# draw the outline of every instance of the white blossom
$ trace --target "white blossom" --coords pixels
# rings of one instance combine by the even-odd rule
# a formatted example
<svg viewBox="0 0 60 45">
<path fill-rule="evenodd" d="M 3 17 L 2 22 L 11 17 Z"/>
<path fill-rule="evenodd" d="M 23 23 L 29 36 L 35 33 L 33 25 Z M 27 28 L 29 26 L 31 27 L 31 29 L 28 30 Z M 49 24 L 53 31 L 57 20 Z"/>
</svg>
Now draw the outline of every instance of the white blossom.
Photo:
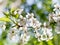
<svg viewBox="0 0 60 45">
<path fill-rule="evenodd" d="M 17 42 L 19 41 L 19 36 L 18 35 L 19 31 L 15 28 L 11 28 L 13 29 L 10 29 L 9 34 L 8 32 L 7 39 L 8 41 Z"/>
<path fill-rule="evenodd" d="M 29 42 L 30 37 L 31 36 L 25 33 L 21 35 L 20 39 L 21 41 L 19 42 L 23 42 L 21 43 L 26 44 L 27 42 L 28 40 Z"/>
<path fill-rule="evenodd" d="M 50 15 L 48 16 L 50 16 L 49 18 L 50 22 L 51 20 L 56 22 L 57 24 L 55 27 L 55 32 L 58 34 L 60 34 L 60 5 L 58 4 L 54 5 L 55 9 L 54 7 L 54 12 L 56 12 Z"/>
<path fill-rule="evenodd" d="M 20 14 L 22 13 L 23 9 L 18 9 L 18 10 L 15 10 L 14 14 L 19 14 L 19 16 L 18 19 L 15 19 L 15 18 L 10 17 L 11 18 L 11 20 L 13 23 L 12 23 L 12 26 L 10 27 L 11 29 L 9 31 L 8 35 L 7 35 L 7 38 L 8 40 L 15 42 L 15 39 L 17 43 L 19 41 L 21 42 L 24 43 L 24 44 L 27 43 L 29 40 L 30 39 L 30 33 L 29 33 L 29 30 L 30 28 L 33 28 L 33 31 L 35 31 L 35 32 L 32 32 L 30 31 L 32 33 L 33 36 L 33 33 L 34 33 L 35 38 L 37 38 L 38 41 L 43 41 L 44 40 L 47 41 L 53 39 L 53 32 L 52 32 L 52 27 L 50 26 L 50 22 L 54 22 L 55 21 L 58 24 L 55 26 L 55 31 L 57 34 L 60 34 L 60 9 L 59 9 L 60 7 L 59 7 L 58 6 L 56 7 L 56 5 L 55 6 L 54 12 L 53 12 L 49 14 L 49 21 L 48 22 L 44 22 L 44 23 L 39 22 L 36 18 L 35 18 L 33 13 L 27 13 L 26 17 L 25 17 Z M 5 25 L 3 25 L 4 28 L 3 29 L 5 29 L 6 28 Z M 21 32 L 21 31 L 23 31 Z M 12 20 L 13 20 L 13 21 Z M 1 25 L 0 26 L 1 26 Z M 40 32 L 39 31 L 40 31 Z M 21 34 L 20 33 L 21 33 Z M 20 34 L 20 35 L 19 35 Z M 18 38 L 18 39 L 17 39 Z"/>
</svg>

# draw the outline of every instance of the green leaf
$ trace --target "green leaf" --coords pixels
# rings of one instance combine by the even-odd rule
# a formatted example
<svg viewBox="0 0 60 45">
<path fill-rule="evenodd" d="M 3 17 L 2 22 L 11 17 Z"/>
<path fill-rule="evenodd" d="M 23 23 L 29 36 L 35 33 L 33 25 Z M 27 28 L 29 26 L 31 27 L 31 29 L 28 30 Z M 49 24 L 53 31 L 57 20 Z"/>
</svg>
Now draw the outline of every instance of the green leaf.
<svg viewBox="0 0 60 45">
<path fill-rule="evenodd" d="M 0 21 L 11 22 L 11 20 L 9 18 L 3 17 L 1 19 L 0 17 Z"/>
<path fill-rule="evenodd" d="M 54 45 L 52 41 L 53 40 L 49 40 L 47 43 L 49 44 L 47 45 Z"/>
<path fill-rule="evenodd" d="M 6 30 L 9 30 L 11 26 L 11 23 L 9 22 L 7 22 L 6 26 Z"/>
<path fill-rule="evenodd" d="M 15 13 L 13 12 L 17 9 L 14 8 L 11 8 L 9 11 L 11 12 L 9 13 Z"/>
<path fill-rule="evenodd" d="M 20 16 L 17 14 L 16 13 L 15 18 L 18 18 Z"/>
<path fill-rule="evenodd" d="M 2 40 L 6 39 L 7 35 L 7 31 L 3 31 L 2 34 L 1 39 L 4 39 Z"/>
<path fill-rule="evenodd" d="M 9 17 L 9 15 L 10 17 L 9 12 L 3 12 L 3 14 L 7 17 Z"/>
</svg>

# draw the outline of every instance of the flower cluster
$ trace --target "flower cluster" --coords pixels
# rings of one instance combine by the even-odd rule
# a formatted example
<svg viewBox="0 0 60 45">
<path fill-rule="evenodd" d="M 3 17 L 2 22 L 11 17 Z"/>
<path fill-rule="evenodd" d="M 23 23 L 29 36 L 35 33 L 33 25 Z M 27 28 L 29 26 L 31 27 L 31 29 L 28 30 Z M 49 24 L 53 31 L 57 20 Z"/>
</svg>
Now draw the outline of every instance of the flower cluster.
<svg viewBox="0 0 60 45">
<path fill-rule="evenodd" d="M 21 13 L 22 13 L 23 9 L 14 10 L 13 12 L 14 15 L 12 15 L 12 12 L 11 13 L 9 12 L 11 14 L 10 16 L 7 16 L 11 20 L 11 23 L 12 24 L 11 26 L 8 35 L 7 35 L 7 38 L 8 40 L 12 40 L 14 43 L 15 41 L 17 42 L 20 41 L 20 42 L 25 44 L 26 42 L 29 41 L 31 35 L 34 35 L 35 38 L 37 38 L 38 41 L 42 41 L 42 40 L 48 41 L 49 40 L 53 38 L 52 27 L 50 26 L 50 22 L 52 22 L 53 21 L 56 22 L 57 24 L 55 28 L 55 32 L 57 32 L 59 34 L 60 33 L 60 28 L 59 28 L 60 27 L 60 8 L 59 5 L 55 5 L 54 7 L 56 8 L 53 10 L 54 12 L 52 14 L 49 14 L 49 21 L 47 22 L 42 23 L 38 21 L 37 18 L 34 17 L 34 14 L 32 13 L 30 14 L 29 13 L 25 17 L 24 16 L 23 17 Z M 32 33 L 30 30 L 32 29 L 33 31 Z M 18 15 L 17 17 L 16 15 Z M 12 16 L 11 16 L 12 15 Z"/>
<path fill-rule="evenodd" d="M 19 14 L 19 15 L 18 19 L 12 18 L 10 18 L 13 23 L 12 24 L 12 28 L 11 26 L 12 30 L 11 28 L 8 34 L 8 38 L 14 41 L 15 41 L 14 38 L 15 40 L 15 36 L 17 38 L 19 35 L 19 40 L 17 39 L 19 41 L 22 43 L 27 43 L 25 42 L 29 41 L 30 37 L 30 35 L 33 35 L 34 33 L 34 37 L 35 37 L 39 40 L 37 41 L 46 40 L 47 41 L 53 38 L 52 29 L 52 28 L 48 26 L 50 25 L 46 22 L 42 23 L 40 22 L 35 18 L 33 13 L 29 14 L 29 12 L 24 18 L 21 14 L 22 9 L 21 11 L 21 9 L 19 10 L 14 11 L 14 14 Z M 31 32 L 28 30 L 32 29 L 33 27 L 33 32 L 29 33 Z M 16 36 L 17 35 L 17 37 Z"/>
<path fill-rule="evenodd" d="M 58 4 L 54 5 L 55 8 L 53 10 L 54 12 L 53 13 L 49 15 L 49 20 L 50 22 L 53 21 L 57 23 L 57 24 L 55 28 L 55 32 L 58 34 L 60 34 L 60 5 Z"/>
</svg>

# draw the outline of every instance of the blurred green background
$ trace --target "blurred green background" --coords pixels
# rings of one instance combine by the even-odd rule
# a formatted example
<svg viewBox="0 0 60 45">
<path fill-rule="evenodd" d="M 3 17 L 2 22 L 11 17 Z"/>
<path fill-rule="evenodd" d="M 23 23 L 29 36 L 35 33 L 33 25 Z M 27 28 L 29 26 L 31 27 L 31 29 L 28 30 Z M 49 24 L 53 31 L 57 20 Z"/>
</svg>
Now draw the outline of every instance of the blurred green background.
<svg viewBox="0 0 60 45">
<path fill-rule="evenodd" d="M 3 11 L 8 11 L 9 8 L 20 8 L 24 9 L 23 13 L 21 14 L 24 16 L 28 13 L 34 13 L 36 18 L 41 22 L 43 23 L 44 22 L 48 22 L 48 17 L 49 13 L 53 12 L 54 6 L 54 4 L 59 3 L 60 3 L 60 0 L 0 0 L 0 17 L 3 17 L 4 16 Z M 56 34 L 56 36 L 55 34 L 53 39 L 48 41 L 44 41 L 38 42 L 38 40 L 36 38 L 32 37 L 30 39 L 26 45 L 60 45 L 60 34 Z M 7 42 L 6 39 L 7 31 L 8 29 L 7 30 L 1 33 L 0 34 L 0 45 L 6 45 L 5 42 Z M 8 45 L 21 45 L 19 43 L 17 44 L 9 44 L 8 42 Z M 8 27 L 9 29 L 10 24 L 7 24 L 7 29 Z M 1 31 L 0 30 L 0 32 L 1 32 Z"/>
</svg>

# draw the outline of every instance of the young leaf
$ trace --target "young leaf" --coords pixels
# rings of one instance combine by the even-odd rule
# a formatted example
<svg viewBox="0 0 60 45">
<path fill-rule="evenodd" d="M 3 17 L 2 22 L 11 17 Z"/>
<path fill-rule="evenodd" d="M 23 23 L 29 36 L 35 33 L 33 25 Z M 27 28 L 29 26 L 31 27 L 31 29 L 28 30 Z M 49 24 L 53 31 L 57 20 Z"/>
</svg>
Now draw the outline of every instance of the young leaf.
<svg viewBox="0 0 60 45">
<path fill-rule="evenodd" d="M 11 22 L 11 20 L 9 18 L 3 17 L 1 19 L 0 17 L 0 21 Z"/>
</svg>

